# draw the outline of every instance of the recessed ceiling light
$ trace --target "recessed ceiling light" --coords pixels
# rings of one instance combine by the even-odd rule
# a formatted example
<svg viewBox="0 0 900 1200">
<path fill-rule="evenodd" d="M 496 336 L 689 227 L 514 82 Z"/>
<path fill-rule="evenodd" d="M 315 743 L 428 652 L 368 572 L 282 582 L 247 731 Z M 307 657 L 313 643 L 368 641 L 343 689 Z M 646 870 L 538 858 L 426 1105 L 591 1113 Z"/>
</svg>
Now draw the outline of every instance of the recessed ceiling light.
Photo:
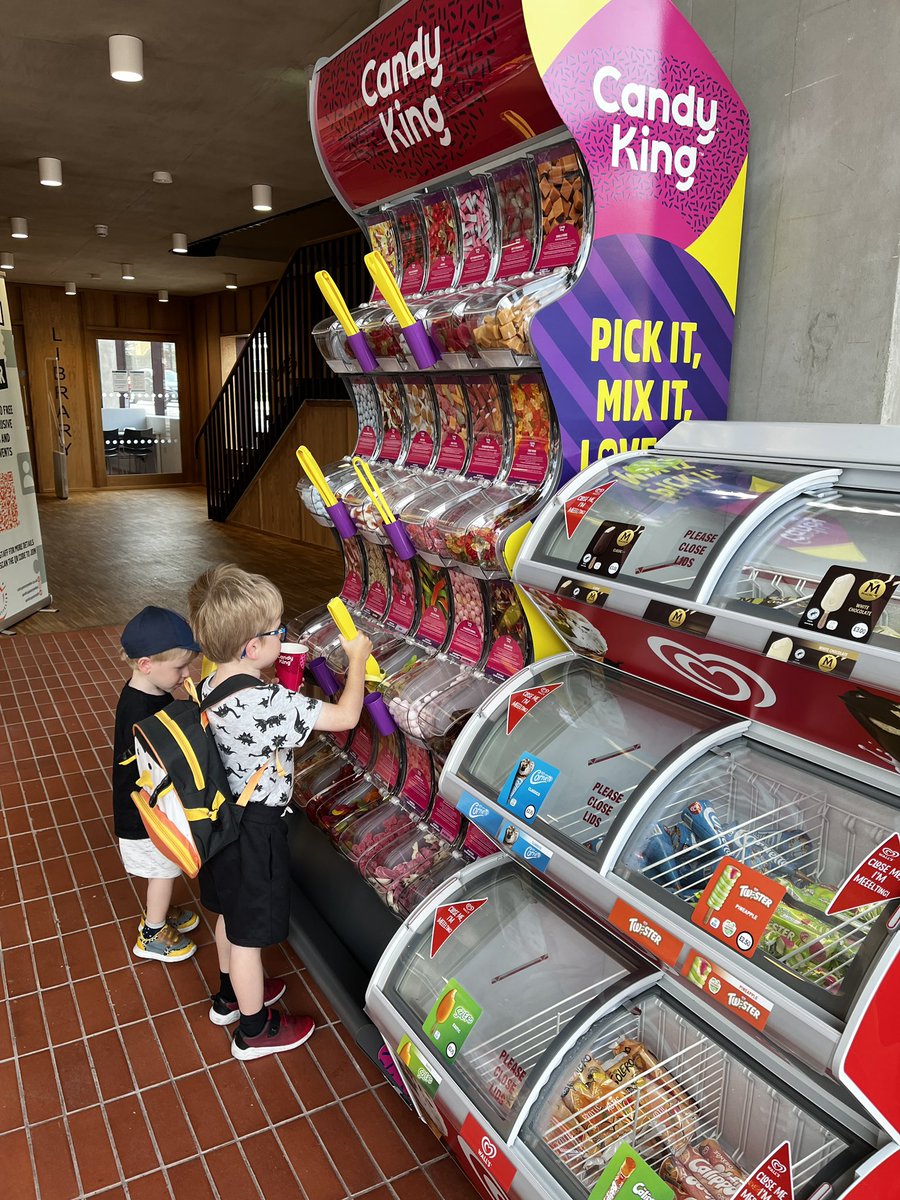
<svg viewBox="0 0 900 1200">
<path fill-rule="evenodd" d="M 5 270 L 10 270 L 14 269 L 15 263 L 14 256 L 11 252 L 3 251 L 0 254 L 0 269 Z"/>
<path fill-rule="evenodd" d="M 141 39 L 130 35 L 111 35 L 109 39 L 109 52 L 110 74 L 116 80 L 129 83 L 141 82 L 143 78 L 143 48 Z"/>
<path fill-rule="evenodd" d="M 76 295 L 77 293 L 76 283 L 74 281 L 70 281 L 65 283 L 65 295 Z"/>
<path fill-rule="evenodd" d="M 61 162 L 58 158 L 44 157 L 38 158 L 39 177 L 42 185 L 50 187 L 57 187 L 62 186 L 62 175 Z"/>
<path fill-rule="evenodd" d="M 107 237 L 109 233 L 109 229 L 108 225 L 102 224 L 95 224 L 94 229 L 97 236 L 103 237 Z"/>
<path fill-rule="evenodd" d="M 252 206 L 255 211 L 266 212 L 272 211 L 272 189 L 270 185 L 264 184 L 254 184 L 251 189 L 252 201 Z"/>
<path fill-rule="evenodd" d="M 158 290 L 158 301 L 161 303 L 169 303 L 169 295 L 168 290 Z"/>
<path fill-rule="evenodd" d="M 153 171 L 152 181 L 157 184 L 162 184 L 164 185 L 173 183 L 173 177 L 170 172 L 162 170 Z"/>
<path fill-rule="evenodd" d="M 172 249 L 174 253 L 184 254 L 188 254 L 188 244 L 186 234 L 182 233 L 173 233 L 172 238 Z"/>
<path fill-rule="evenodd" d="M 134 280 L 135 276 L 134 272 L 133 265 L 129 263 L 121 263 L 121 276 L 123 280 Z"/>
<path fill-rule="evenodd" d="M 237 279 L 237 274 L 230 273 L 225 275 L 225 288 L 228 290 L 237 290 L 238 286 Z"/>
<path fill-rule="evenodd" d="M 10 217 L 11 236 L 16 239 L 28 239 L 28 226 L 27 219 L 23 217 Z"/>
</svg>

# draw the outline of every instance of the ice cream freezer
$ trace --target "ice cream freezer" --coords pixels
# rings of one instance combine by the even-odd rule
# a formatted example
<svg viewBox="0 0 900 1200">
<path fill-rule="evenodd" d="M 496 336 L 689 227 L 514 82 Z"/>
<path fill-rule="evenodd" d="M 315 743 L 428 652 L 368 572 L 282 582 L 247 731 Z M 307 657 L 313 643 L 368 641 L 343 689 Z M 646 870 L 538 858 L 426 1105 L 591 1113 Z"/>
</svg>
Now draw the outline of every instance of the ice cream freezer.
<svg viewBox="0 0 900 1200">
<path fill-rule="evenodd" d="M 454 744 L 441 777 L 441 792 L 515 859 L 543 877 L 550 886 L 653 957 L 664 970 L 696 989 L 704 1002 L 794 1055 L 819 1074 L 836 1073 L 861 1089 L 889 1126 L 897 1126 L 897 1104 L 871 1098 L 872 1071 L 856 1064 L 859 1022 L 881 1020 L 897 996 L 900 942 L 892 931 L 899 916 L 900 806 L 887 773 L 669 692 L 587 658 L 566 654 L 545 660 L 512 678 L 476 712 Z M 895 1064 L 897 1049 L 890 1040 L 881 1051 Z"/>
<path fill-rule="evenodd" d="M 890 1195 L 876 1190 L 858 1190 L 896 1149 L 844 1092 L 730 1024 L 722 1010 L 706 1008 L 697 992 L 661 972 L 508 858 L 476 862 L 448 880 L 404 922 L 377 967 L 367 991 L 367 1010 L 384 1034 L 421 1116 L 455 1153 L 482 1196 L 490 1200 L 620 1196 L 729 1200 L 736 1195 L 762 1197 L 755 1184 L 765 1173 L 797 1200 Z"/>
<path fill-rule="evenodd" d="M 900 642 L 900 428 L 854 426 L 849 440 L 846 426 L 685 423 L 663 437 L 654 449 L 616 456 L 593 465 L 562 488 L 545 506 L 526 539 L 515 568 L 515 581 L 525 586 L 567 643 L 578 649 L 578 630 L 586 624 L 598 632 L 609 658 L 622 661 L 624 668 L 787 728 L 809 671 L 831 676 L 830 719 L 846 728 L 845 742 L 858 741 L 862 722 L 845 712 L 855 690 L 858 709 L 876 708 L 882 695 L 897 701 Z M 873 736 L 863 756 L 895 757 Z M 816 722 L 795 730 L 815 740 Z M 875 719 L 895 728 L 897 721 L 873 711 Z M 710 655 L 720 664 L 709 678 Z"/>
</svg>

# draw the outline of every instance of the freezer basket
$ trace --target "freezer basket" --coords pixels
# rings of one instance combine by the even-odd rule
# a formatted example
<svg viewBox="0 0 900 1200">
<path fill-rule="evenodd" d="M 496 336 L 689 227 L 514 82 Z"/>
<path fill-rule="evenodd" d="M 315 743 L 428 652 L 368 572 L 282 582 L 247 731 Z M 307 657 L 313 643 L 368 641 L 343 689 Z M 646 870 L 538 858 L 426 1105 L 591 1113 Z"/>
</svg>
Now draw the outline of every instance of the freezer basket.
<svg viewBox="0 0 900 1200">
<path fill-rule="evenodd" d="M 580 1043 L 544 1094 L 524 1133 L 525 1140 L 571 1193 L 573 1178 L 588 1192 L 623 1141 L 638 1152 L 663 1179 L 680 1188 L 686 1176 L 700 1179 L 715 1200 L 729 1200 L 764 1157 L 788 1139 L 790 1143 L 795 1197 L 806 1196 L 808 1186 L 850 1143 L 774 1083 L 701 1030 L 655 990 L 630 1009 L 621 1008 L 597 1023 Z"/>
</svg>

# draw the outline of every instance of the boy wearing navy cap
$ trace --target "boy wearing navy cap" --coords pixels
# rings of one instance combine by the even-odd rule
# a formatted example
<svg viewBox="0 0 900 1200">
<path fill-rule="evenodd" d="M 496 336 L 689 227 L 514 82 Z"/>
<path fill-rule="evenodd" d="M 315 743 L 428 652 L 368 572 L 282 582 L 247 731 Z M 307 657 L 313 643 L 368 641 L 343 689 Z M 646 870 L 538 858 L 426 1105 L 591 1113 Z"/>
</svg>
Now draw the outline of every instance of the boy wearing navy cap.
<svg viewBox="0 0 900 1200">
<path fill-rule="evenodd" d="M 132 952 L 138 957 L 169 963 L 188 959 L 196 952 L 196 944 L 184 934 L 199 925 L 197 913 L 171 905 L 174 881 L 182 872 L 156 849 L 147 834 L 131 796 L 136 778 L 134 761 L 125 763 L 134 756 L 133 725 L 165 708 L 172 700 L 172 692 L 188 678 L 191 664 L 199 650 L 187 621 L 175 611 L 151 606 L 144 609 L 127 624 L 121 636 L 123 657 L 131 669 L 131 676 L 122 689 L 116 709 L 112 782 L 114 823 L 124 866 L 129 875 L 147 880 L 146 910 L 138 926 L 138 936 Z"/>
</svg>

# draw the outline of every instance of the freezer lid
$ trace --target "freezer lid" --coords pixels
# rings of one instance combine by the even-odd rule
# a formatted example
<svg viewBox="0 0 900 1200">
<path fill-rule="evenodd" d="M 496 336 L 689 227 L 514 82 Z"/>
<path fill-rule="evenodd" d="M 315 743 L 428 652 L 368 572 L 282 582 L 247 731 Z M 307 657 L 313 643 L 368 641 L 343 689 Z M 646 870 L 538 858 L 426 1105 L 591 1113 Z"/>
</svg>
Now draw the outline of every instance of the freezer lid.
<svg viewBox="0 0 900 1200">
<path fill-rule="evenodd" d="M 595 1187 L 609 1165 L 625 1155 L 648 1166 L 658 1177 L 694 1196 L 687 1178 L 699 1180 L 712 1196 L 726 1200 L 739 1192 L 744 1181 L 787 1142 L 794 1200 L 808 1200 L 821 1184 L 848 1180 L 852 1169 L 870 1149 L 760 1063 L 752 1048 L 723 1039 L 659 987 L 650 987 L 636 999 L 600 1017 L 582 1037 L 568 1047 L 559 1068 L 534 1100 L 520 1136 L 569 1196 L 584 1197 Z"/>
<path fill-rule="evenodd" d="M 889 863 L 900 856 L 899 818 L 897 798 L 742 737 L 706 752 L 663 789 L 638 820 L 614 867 L 614 874 L 689 924 L 699 963 L 709 976 L 712 961 L 736 971 L 771 989 L 788 988 L 810 1006 L 841 1022 L 865 988 L 874 965 L 885 950 L 900 888 L 900 869 L 892 883 Z M 704 991 L 705 978 L 692 979 Z"/>
<path fill-rule="evenodd" d="M 859 646 L 866 643 L 900 653 L 900 494 L 843 487 L 826 496 L 798 498 L 772 515 L 749 537 L 738 556 L 726 567 L 712 595 L 712 602 L 720 607 L 762 616 L 767 623 L 784 626 L 785 637 L 773 636 L 769 650 L 786 661 L 794 660 L 798 651 L 810 653 L 809 640 L 841 638 Z"/>
<path fill-rule="evenodd" d="M 605 937 L 597 927 L 508 860 L 497 863 L 492 859 L 465 875 L 467 881 L 440 896 L 432 915 L 413 922 L 408 936 L 388 949 L 394 956 L 382 987 L 386 999 L 406 1020 L 417 1039 L 439 1054 L 458 1083 L 503 1136 L 507 1136 L 550 1048 L 588 1004 L 617 993 L 635 975 L 649 975 L 651 969 L 627 949 Z"/>
<path fill-rule="evenodd" d="M 846 466 L 886 466 L 895 470 L 900 462 L 900 427 L 884 425 L 852 425 L 836 423 L 729 422 L 709 421 L 679 424 L 658 440 L 657 452 L 673 454 L 695 454 L 719 458 L 724 456 L 747 460 Z"/>
<path fill-rule="evenodd" d="M 659 771 L 701 738 L 721 729 L 723 736 L 736 722 L 728 715 L 665 692 L 590 660 L 569 654 L 546 660 L 516 675 L 463 730 L 449 755 L 443 778 L 453 780 L 451 795 L 457 800 L 466 789 L 494 802 L 550 840 L 591 861 L 600 848 L 618 814 L 653 781 Z"/>
<path fill-rule="evenodd" d="M 738 462 L 646 453 L 625 456 L 582 473 L 578 481 L 554 499 L 523 550 L 524 559 L 590 579 L 605 580 L 619 579 L 646 590 L 669 591 L 682 597 L 699 596 L 719 557 L 734 548 L 733 533 L 791 496 L 808 489 L 822 488 L 837 479 L 837 471 L 812 473 L 808 467 Z"/>
</svg>

